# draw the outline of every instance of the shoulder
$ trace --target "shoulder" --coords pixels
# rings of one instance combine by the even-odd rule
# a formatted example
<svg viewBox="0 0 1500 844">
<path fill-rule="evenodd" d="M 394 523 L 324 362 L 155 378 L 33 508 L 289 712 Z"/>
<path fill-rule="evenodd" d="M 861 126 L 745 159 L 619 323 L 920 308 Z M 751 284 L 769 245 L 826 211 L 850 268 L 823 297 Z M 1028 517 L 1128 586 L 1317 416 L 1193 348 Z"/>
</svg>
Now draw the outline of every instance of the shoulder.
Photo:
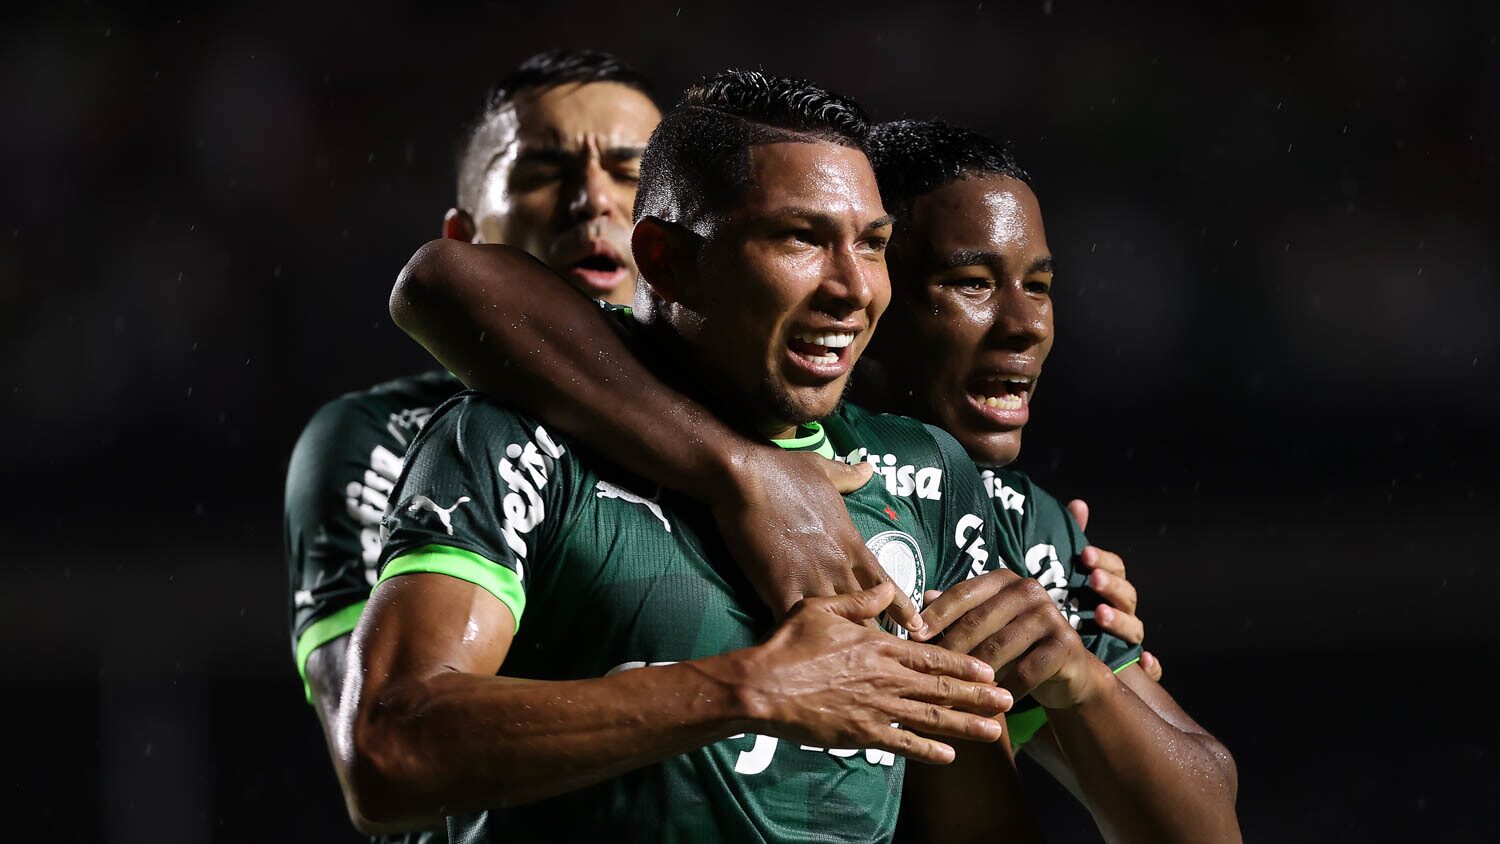
<svg viewBox="0 0 1500 844">
<path fill-rule="evenodd" d="M 884 413 L 875 413 L 853 404 L 845 403 L 824 424 L 834 448 L 851 463 L 876 458 L 877 464 L 912 463 L 923 465 L 940 466 L 951 456 L 960 456 L 967 461 L 962 449 L 946 432 L 910 417 Z"/>
<path fill-rule="evenodd" d="M 1075 533 L 1082 535 L 1064 503 L 1034 481 L 1024 472 L 1008 468 L 982 470 L 987 491 L 993 500 L 997 513 L 1014 513 L 1022 518 L 1030 536 L 1066 538 Z"/>
</svg>

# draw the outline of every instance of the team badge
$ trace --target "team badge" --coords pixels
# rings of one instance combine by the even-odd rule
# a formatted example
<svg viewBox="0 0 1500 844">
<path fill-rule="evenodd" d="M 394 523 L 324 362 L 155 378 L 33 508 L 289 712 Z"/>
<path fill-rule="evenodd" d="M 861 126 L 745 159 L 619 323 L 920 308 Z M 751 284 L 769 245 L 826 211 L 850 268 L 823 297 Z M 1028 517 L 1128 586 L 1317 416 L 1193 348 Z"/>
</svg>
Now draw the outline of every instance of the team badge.
<svg viewBox="0 0 1500 844">
<path fill-rule="evenodd" d="M 878 534 L 867 540 L 867 546 L 897 587 L 906 593 L 918 610 L 922 609 L 922 597 L 925 590 L 925 569 L 920 547 L 910 535 L 898 530 L 890 530 Z M 907 638 L 907 631 L 885 617 L 882 621 L 883 628 L 903 638 Z"/>
</svg>

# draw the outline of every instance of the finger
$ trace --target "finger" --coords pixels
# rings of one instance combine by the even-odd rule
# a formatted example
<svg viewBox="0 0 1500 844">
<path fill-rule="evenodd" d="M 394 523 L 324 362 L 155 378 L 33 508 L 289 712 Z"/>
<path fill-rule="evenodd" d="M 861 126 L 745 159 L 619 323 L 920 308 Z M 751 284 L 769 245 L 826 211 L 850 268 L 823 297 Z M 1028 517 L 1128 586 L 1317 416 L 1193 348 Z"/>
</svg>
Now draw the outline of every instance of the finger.
<svg viewBox="0 0 1500 844">
<path fill-rule="evenodd" d="M 1066 506 L 1068 512 L 1072 515 L 1080 530 L 1086 530 L 1089 517 L 1089 508 L 1086 502 L 1082 499 L 1075 499 L 1068 502 Z"/>
<path fill-rule="evenodd" d="M 1090 546 L 1083 549 L 1079 555 L 1079 561 L 1086 567 L 1092 570 L 1102 570 L 1120 577 L 1125 577 L 1125 567 L 1123 559 L 1119 555 L 1094 546 Z"/>
<path fill-rule="evenodd" d="M 1023 696 L 1032 692 L 1044 682 L 1052 678 L 1065 663 L 1068 649 L 1066 643 L 1056 640 L 1046 640 L 1033 647 L 1023 656 L 1012 663 L 1001 673 L 1004 678 L 1006 688 L 1010 689 L 1013 694 Z"/>
<path fill-rule="evenodd" d="M 934 704 L 901 700 L 895 702 L 892 708 L 903 727 L 926 734 L 967 740 L 989 742 L 998 740 L 1002 732 L 1000 723 L 996 719 L 945 708 Z"/>
<path fill-rule="evenodd" d="M 994 672 L 990 665 L 974 657 L 932 645 L 897 640 L 898 647 L 895 653 L 896 660 L 909 669 L 929 675 L 940 675 L 975 683 L 993 683 Z"/>
<path fill-rule="evenodd" d="M 1088 585 L 1114 608 L 1123 612 L 1133 614 L 1137 608 L 1137 591 L 1129 581 L 1102 571 L 1096 571 L 1088 578 Z"/>
<path fill-rule="evenodd" d="M 887 580 L 870 588 L 849 593 L 827 597 L 805 599 L 802 604 L 810 610 L 829 612 L 849 620 L 857 622 L 875 618 L 890 605 L 896 594 L 895 586 Z"/>
<path fill-rule="evenodd" d="M 852 493 L 863 487 L 874 475 L 874 466 L 866 461 L 853 465 L 834 460 L 821 459 L 817 462 L 825 476 L 841 494 Z"/>
<path fill-rule="evenodd" d="M 944 593 L 939 590 L 926 590 L 923 595 L 923 600 L 925 605 L 929 605 Z"/>
<path fill-rule="evenodd" d="M 1163 672 L 1163 667 L 1159 660 L 1151 652 L 1143 652 L 1140 662 L 1141 667 L 1150 679 L 1156 682 L 1160 682 Z"/>
<path fill-rule="evenodd" d="M 1091 569 L 1106 571 L 1120 577 L 1126 577 L 1124 559 L 1119 555 L 1096 546 L 1089 546 L 1080 553 L 1080 560 Z"/>
<path fill-rule="evenodd" d="M 1055 616 L 1061 622 L 1061 617 L 1046 590 L 1034 578 L 1012 580 L 1005 588 L 985 602 L 968 610 L 963 616 L 949 625 L 938 644 L 945 648 L 962 653 L 974 654 L 977 645 L 998 633 L 1024 615 L 1029 614 L 1045 619 Z"/>
<path fill-rule="evenodd" d="M 931 764 L 950 764 L 956 756 L 954 749 L 949 745 L 932 739 L 928 739 L 906 730 L 893 726 L 877 728 L 872 740 L 861 742 L 868 746 L 887 751 L 911 760 Z"/>
<path fill-rule="evenodd" d="M 992 598 L 1009 584 L 1020 578 L 1013 573 L 1002 569 L 998 569 L 970 579 L 949 588 L 923 611 L 922 616 L 926 626 L 919 638 L 924 641 L 929 641 L 965 615 L 968 611 Z"/>
<path fill-rule="evenodd" d="M 1144 640 L 1144 630 L 1143 623 L 1137 616 L 1115 609 L 1108 605 L 1100 604 L 1095 610 L 1095 619 L 1101 629 L 1130 644 L 1141 644 Z"/>
<path fill-rule="evenodd" d="M 861 586 L 868 588 L 880 583 L 889 583 L 896 593 L 886 614 L 899 625 L 914 633 L 923 629 L 926 624 L 914 602 L 903 590 L 895 587 L 888 574 L 869 550 L 861 542 L 853 553 L 852 575 Z"/>
<path fill-rule="evenodd" d="M 987 683 L 967 682 L 959 681 L 947 676 L 911 672 L 907 677 L 912 686 L 902 696 L 908 700 L 924 702 L 983 716 L 994 716 L 1010 710 L 1014 704 L 1014 699 L 1009 690 Z"/>
</svg>

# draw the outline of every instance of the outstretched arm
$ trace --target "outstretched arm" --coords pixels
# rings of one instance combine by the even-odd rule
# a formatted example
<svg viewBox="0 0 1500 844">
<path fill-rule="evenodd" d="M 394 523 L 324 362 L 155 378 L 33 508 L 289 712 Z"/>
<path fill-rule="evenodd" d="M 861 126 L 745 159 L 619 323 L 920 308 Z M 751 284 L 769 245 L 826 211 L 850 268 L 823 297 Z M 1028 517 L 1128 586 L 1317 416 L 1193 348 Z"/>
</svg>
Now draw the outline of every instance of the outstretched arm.
<svg viewBox="0 0 1500 844">
<path fill-rule="evenodd" d="M 889 580 L 850 521 L 830 475 L 845 488 L 858 487 L 870 470 L 786 452 L 733 431 L 702 406 L 663 384 L 632 355 L 603 312 L 546 266 L 518 248 L 437 239 L 420 248 L 400 274 L 389 302 L 394 321 L 469 386 L 500 398 L 509 406 L 538 418 L 643 477 L 707 503 L 724 538 L 762 598 L 779 617 L 802 597 L 846 593 Z M 908 628 L 920 628 L 920 617 L 906 595 L 898 595 L 890 614 Z"/>
<path fill-rule="evenodd" d="M 343 695 L 350 706 L 337 733 L 359 815 L 387 822 L 530 802 L 574 790 L 745 731 L 825 746 L 875 746 L 924 761 L 943 763 L 953 759 L 952 747 L 892 726 L 892 721 L 930 734 L 994 742 L 1001 732 L 993 716 L 1009 707 L 1010 695 L 990 684 L 992 671 L 979 660 L 892 637 L 852 622 L 873 618 L 888 606 L 895 590 L 890 586 L 801 603 L 762 645 L 698 660 L 631 670 L 596 679 L 544 682 L 494 676 L 509 649 L 516 622 L 507 605 L 476 585 L 442 574 L 407 574 L 378 585 L 354 635 Z"/>
</svg>

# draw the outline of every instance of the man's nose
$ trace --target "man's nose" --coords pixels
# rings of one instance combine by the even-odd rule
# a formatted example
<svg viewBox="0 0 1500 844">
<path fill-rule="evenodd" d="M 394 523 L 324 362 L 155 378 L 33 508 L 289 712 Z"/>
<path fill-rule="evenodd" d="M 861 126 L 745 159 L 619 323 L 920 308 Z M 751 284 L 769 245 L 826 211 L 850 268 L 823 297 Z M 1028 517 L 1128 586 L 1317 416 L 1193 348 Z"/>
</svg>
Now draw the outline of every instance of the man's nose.
<svg viewBox="0 0 1500 844">
<path fill-rule="evenodd" d="M 889 282 L 884 262 L 871 260 L 856 254 L 850 249 L 838 249 L 833 251 L 828 269 L 820 289 L 825 309 L 838 312 L 839 316 L 868 308 L 881 285 L 889 286 Z"/>
<path fill-rule="evenodd" d="M 586 220 L 604 216 L 617 216 L 621 211 L 615 206 L 613 194 L 614 181 L 610 174 L 595 160 L 590 159 L 570 181 L 566 199 L 569 218 L 576 220 Z"/>
<path fill-rule="evenodd" d="M 1025 289 L 1025 280 L 1013 280 L 1001 285 L 996 301 L 997 313 L 990 334 L 991 342 L 1006 348 L 1025 349 L 1036 345 L 1047 339 L 1051 331 L 1047 300 L 1030 295 Z"/>
</svg>

